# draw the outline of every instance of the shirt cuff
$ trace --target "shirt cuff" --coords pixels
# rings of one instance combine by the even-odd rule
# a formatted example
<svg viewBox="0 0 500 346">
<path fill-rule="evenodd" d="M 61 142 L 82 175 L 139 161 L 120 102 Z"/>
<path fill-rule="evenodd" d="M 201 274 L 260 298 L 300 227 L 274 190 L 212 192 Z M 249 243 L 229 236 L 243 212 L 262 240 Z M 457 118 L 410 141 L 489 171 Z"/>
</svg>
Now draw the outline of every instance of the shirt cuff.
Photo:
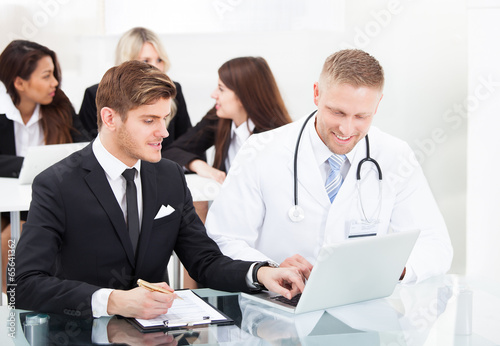
<svg viewBox="0 0 500 346">
<path fill-rule="evenodd" d="M 246 282 L 248 287 L 254 290 L 259 288 L 254 285 L 253 284 L 253 277 L 252 279 L 253 270 L 257 262 L 254 262 L 250 267 L 246 275 Z"/>
<path fill-rule="evenodd" d="M 96 291 L 92 294 L 91 303 L 93 318 L 97 318 L 105 316 L 111 316 L 107 313 L 107 309 L 109 297 L 113 289 L 102 288 Z"/>
<path fill-rule="evenodd" d="M 248 287 L 253 290 L 257 289 L 261 289 L 261 287 L 255 286 L 253 283 L 253 270 L 256 265 L 261 262 L 254 262 L 250 267 L 246 275 L 246 282 Z M 268 263 L 269 261 L 269 265 L 274 268 L 278 268 L 279 266 L 279 264 L 274 261 L 270 260 L 267 260 Z"/>
</svg>

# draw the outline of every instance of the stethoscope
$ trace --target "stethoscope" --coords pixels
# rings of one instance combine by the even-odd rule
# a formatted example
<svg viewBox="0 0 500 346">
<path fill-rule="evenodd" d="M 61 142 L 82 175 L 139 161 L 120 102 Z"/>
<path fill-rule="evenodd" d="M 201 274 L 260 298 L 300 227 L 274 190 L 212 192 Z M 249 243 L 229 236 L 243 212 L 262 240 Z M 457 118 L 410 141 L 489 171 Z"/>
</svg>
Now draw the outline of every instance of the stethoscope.
<svg viewBox="0 0 500 346">
<path fill-rule="evenodd" d="M 382 201 L 382 171 L 377 161 L 370 157 L 370 149 L 368 135 L 365 136 L 366 148 L 366 157 L 358 163 L 356 174 L 356 183 L 360 205 L 364 219 L 360 221 L 365 224 L 374 224 L 378 222 L 378 218 L 380 214 Z M 361 177 L 361 168 L 364 162 L 370 162 L 374 164 L 378 172 L 379 184 L 379 200 L 378 205 L 373 215 L 378 214 L 374 217 L 368 218 L 365 212 L 362 201 L 360 185 Z M 318 110 L 314 110 L 307 118 L 302 126 L 297 139 L 294 155 L 294 166 L 293 170 L 294 178 L 294 205 L 289 210 L 288 214 L 291 221 L 297 223 L 301 221 L 305 218 L 305 214 L 303 208 L 299 206 L 298 199 L 298 177 L 297 166 L 299 145 L 304 130 L 308 122 L 315 114 Z"/>
</svg>

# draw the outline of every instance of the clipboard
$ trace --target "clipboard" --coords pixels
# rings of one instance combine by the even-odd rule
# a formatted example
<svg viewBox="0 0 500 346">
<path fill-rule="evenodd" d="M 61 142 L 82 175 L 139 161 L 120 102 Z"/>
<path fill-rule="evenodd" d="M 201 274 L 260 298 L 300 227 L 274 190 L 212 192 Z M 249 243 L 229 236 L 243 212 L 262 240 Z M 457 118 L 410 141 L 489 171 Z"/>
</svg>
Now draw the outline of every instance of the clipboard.
<svg viewBox="0 0 500 346">
<path fill-rule="evenodd" d="M 127 318 L 128 321 L 143 333 L 183 329 L 197 328 L 209 325 L 229 325 L 234 324 L 234 320 L 229 317 L 225 314 L 208 303 L 191 290 L 180 290 L 175 293 L 184 300 L 176 299 L 167 314 L 161 315 L 154 319 L 147 320 L 132 318 Z"/>
</svg>

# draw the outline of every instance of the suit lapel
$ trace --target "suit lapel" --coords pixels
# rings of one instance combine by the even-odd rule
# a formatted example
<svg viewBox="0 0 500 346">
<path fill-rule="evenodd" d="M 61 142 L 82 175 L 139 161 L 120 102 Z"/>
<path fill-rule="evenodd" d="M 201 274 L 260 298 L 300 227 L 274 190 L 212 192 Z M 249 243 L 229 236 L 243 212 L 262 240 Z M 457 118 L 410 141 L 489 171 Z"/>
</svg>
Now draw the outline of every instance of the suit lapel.
<svg viewBox="0 0 500 346">
<path fill-rule="evenodd" d="M 154 218 L 159 208 L 157 201 L 157 193 L 158 189 L 156 181 L 156 174 L 152 164 L 144 161 L 142 161 L 141 174 L 143 209 L 143 213 L 141 231 L 137 252 L 137 269 L 145 261 L 146 251 L 151 234 Z"/>
<path fill-rule="evenodd" d="M 87 184 L 94 194 L 105 211 L 114 227 L 126 253 L 129 261 L 132 266 L 135 267 L 135 259 L 131 242 L 127 230 L 125 219 L 122 211 L 110 186 L 103 169 L 99 164 L 92 151 L 92 143 L 84 149 L 84 154 L 85 158 L 82 167 L 90 171 L 84 178 Z"/>
</svg>

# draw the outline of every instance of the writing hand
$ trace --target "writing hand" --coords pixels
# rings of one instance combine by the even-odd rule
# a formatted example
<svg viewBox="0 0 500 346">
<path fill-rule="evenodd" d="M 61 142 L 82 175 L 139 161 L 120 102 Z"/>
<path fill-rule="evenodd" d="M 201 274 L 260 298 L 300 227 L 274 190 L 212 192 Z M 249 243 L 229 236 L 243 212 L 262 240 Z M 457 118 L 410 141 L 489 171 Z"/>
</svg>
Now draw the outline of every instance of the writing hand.
<svg viewBox="0 0 500 346">
<path fill-rule="evenodd" d="M 126 317 L 130 317 L 144 319 L 150 319 L 166 313 L 172 305 L 174 300 L 178 296 L 175 294 L 167 294 L 146 289 L 142 287 L 138 287 L 127 291 L 123 290 L 113 290 L 109 297 L 107 309 L 108 314 L 113 315 L 120 315 Z M 173 292 L 173 290 L 165 283 L 154 283 L 156 285 Z"/>
</svg>

